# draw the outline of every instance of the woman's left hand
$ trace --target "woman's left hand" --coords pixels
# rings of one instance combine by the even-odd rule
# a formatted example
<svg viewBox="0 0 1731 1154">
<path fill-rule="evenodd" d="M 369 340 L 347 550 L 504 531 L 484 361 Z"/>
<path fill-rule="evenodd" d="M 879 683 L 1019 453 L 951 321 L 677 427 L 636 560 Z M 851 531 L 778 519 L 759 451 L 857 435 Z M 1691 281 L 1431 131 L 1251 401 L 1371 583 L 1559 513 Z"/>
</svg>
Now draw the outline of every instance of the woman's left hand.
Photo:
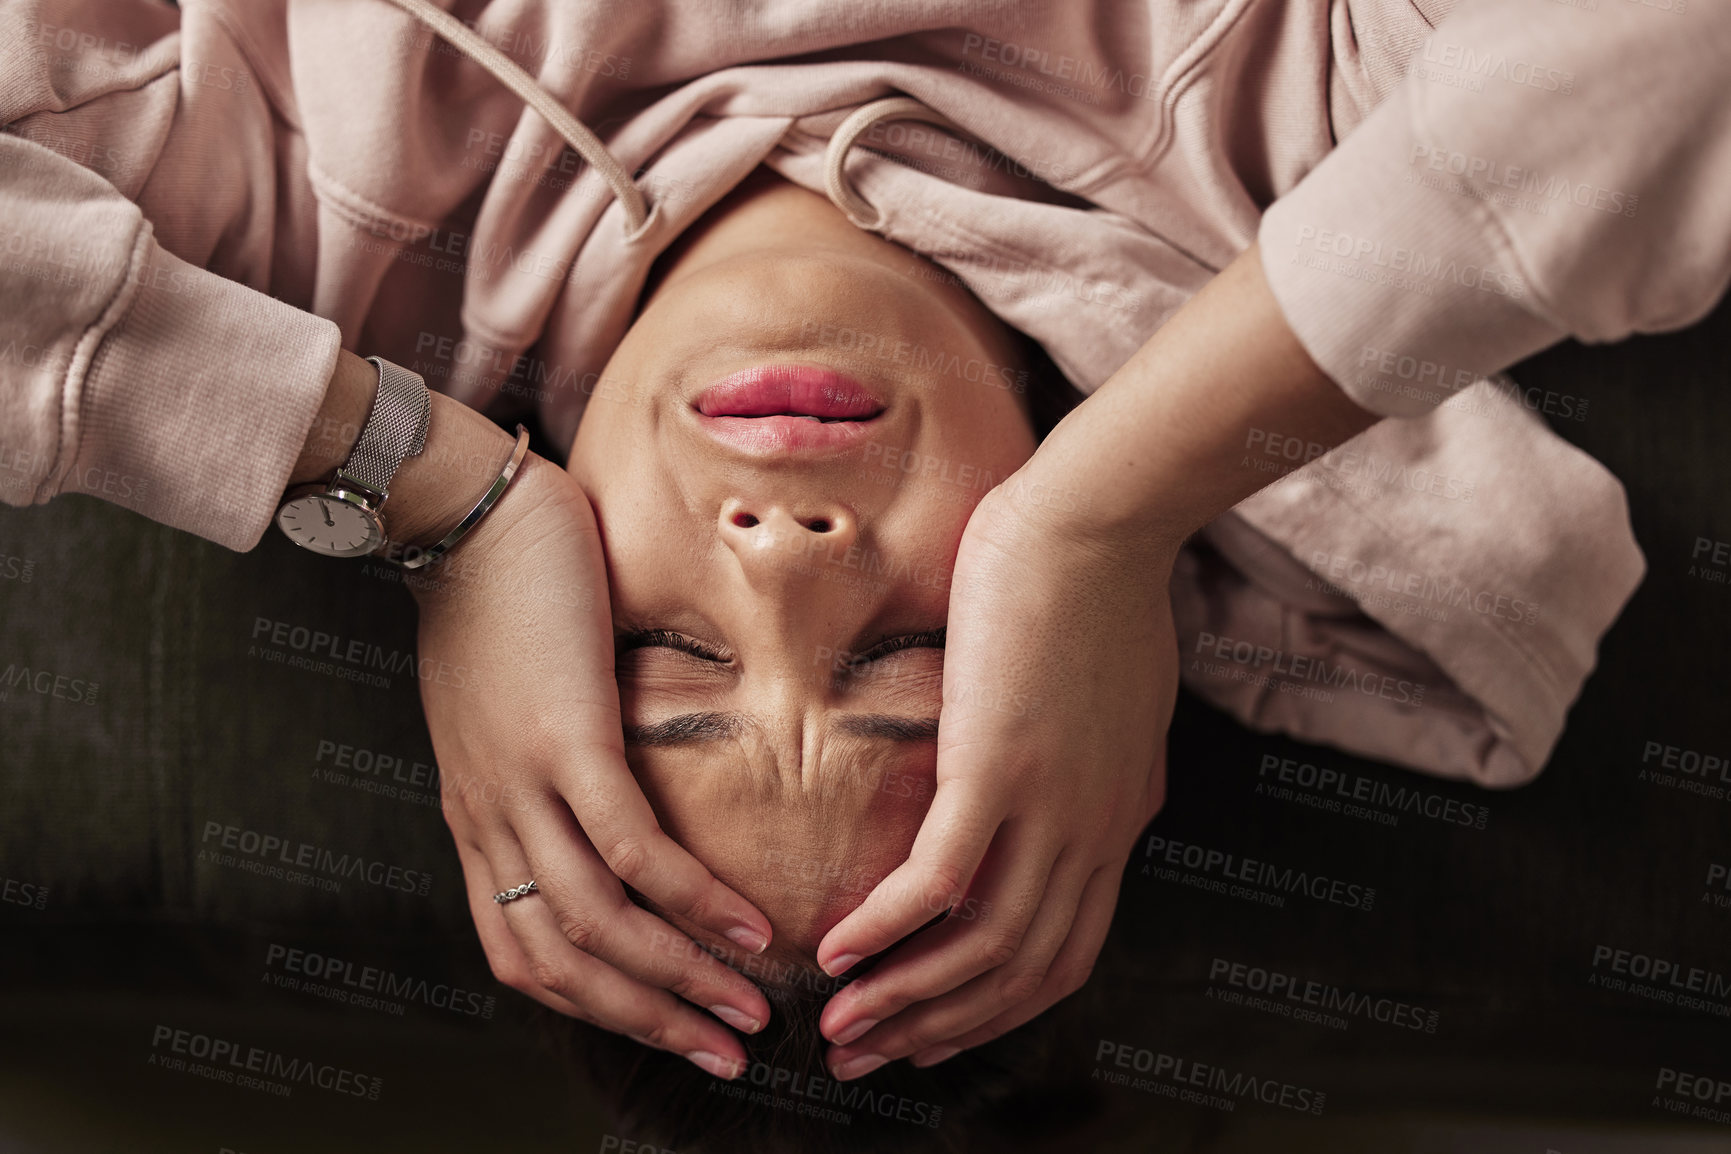
<svg viewBox="0 0 1731 1154">
<path fill-rule="evenodd" d="M 1089 531 L 1080 493 L 1043 485 L 1037 458 L 982 501 L 967 526 L 955 565 L 950 601 L 935 798 L 908 859 L 823 938 L 818 961 L 833 973 L 887 949 L 947 909 L 948 918 L 905 943 L 829 1001 L 819 1023 L 825 1036 L 839 1043 L 829 1062 L 838 1079 L 859 1076 L 888 1060 L 911 1055 L 924 1066 L 1002 1034 L 1042 1012 L 1086 982 L 1109 927 L 1124 866 L 1137 837 L 1164 801 L 1165 737 L 1174 706 L 1178 669 L 1168 587 L 1175 545 Z"/>
<path fill-rule="evenodd" d="M 1179 672 L 1168 584 L 1181 541 L 1266 484 L 1271 475 L 1241 467 L 1242 447 L 1257 428 L 1331 448 L 1375 422 L 1318 367 L 1286 322 L 1254 243 L 1153 334 L 1146 344 L 1051 432 L 1025 466 L 980 503 L 965 531 L 952 584 L 935 798 L 909 858 L 823 939 L 818 960 L 835 972 L 891 946 L 946 908 L 950 918 L 889 954 L 878 968 L 834 997 L 821 1018 L 825 1035 L 846 1043 L 830 1057 L 838 1077 L 854 1076 L 899 1055 L 927 1065 L 1024 1023 L 1085 981 L 1108 929 L 1122 869 L 1137 835 L 1163 802 L 1166 736 Z"/>
</svg>

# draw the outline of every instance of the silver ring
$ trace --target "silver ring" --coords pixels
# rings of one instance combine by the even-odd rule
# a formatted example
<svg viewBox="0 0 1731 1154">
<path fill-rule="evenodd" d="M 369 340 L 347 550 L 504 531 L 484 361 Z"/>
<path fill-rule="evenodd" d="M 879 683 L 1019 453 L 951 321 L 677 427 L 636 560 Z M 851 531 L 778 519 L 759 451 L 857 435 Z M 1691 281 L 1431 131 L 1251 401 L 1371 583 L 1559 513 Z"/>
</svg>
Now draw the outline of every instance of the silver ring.
<svg viewBox="0 0 1731 1154">
<path fill-rule="evenodd" d="M 538 890 L 537 882 L 533 879 L 520 885 L 493 895 L 493 900 L 502 905 Z"/>
</svg>

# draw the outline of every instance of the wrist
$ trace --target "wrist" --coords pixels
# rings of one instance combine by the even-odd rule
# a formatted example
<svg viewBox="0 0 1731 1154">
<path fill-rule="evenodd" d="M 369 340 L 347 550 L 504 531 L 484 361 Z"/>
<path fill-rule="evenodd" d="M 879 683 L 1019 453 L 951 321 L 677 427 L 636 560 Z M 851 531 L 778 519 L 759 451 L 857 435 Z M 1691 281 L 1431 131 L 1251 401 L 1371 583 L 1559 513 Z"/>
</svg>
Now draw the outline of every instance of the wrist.
<svg viewBox="0 0 1731 1154">
<path fill-rule="evenodd" d="M 1175 557 L 1181 544 L 1201 526 L 1174 491 L 1181 487 L 1177 477 L 1168 475 L 1165 468 L 1180 457 L 1156 444 L 1138 443 L 1133 454 L 1117 452 L 1106 427 L 1116 421 L 1103 405 L 1086 415 L 1079 408 L 1048 436 L 1030 460 L 993 492 L 1055 539 L 1093 549 L 1132 551 L 1154 559 Z"/>
<path fill-rule="evenodd" d="M 359 439 L 378 389 L 379 372 L 371 363 L 346 350 L 339 350 L 337 362 L 319 410 L 313 420 L 298 458 L 289 477 L 289 486 L 325 480 L 348 459 Z"/>
<path fill-rule="evenodd" d="M 1186 536 L 1171 522 L 1143 515 L 1143 508 L 1102 484 L 1084 463 L 1073 461 L 1060 445 L 1060 452 L 1044 457 L 1039 453 L 984 497 L 969 524 L 970 533 L 979 524 L 989 535 L 1017 549 L 1037 549 L 1087 559 L 1086 564 L 1130 564 L 1147 575 L 1169 571 Z"/>
<path fill-rule="evenodd" d="M 502 469 L 513 457 L 519 441 L 478 412 L 456 400 L 415 385 L 416 398 L 425 397 L 425 429 L 417 429 L 419 452 L 387 458 L 387 467 L 374 471 L 363 461 L 362 483 L 388 494 L 378 510 L 390 556 L 432 547 L 463 522 L 497 483 Z M 364 430 L 377 418 L 385 428 L 396 416 L 404 381 L 393 376 L 391 398 L 383 397 L 380 367 L 343 350 L 290 476 L 290 484 L 328 483 L 342 468 L 356 469 L 355 455 Z M 489 507 L 456 544 L 467 545 L 494 513 Z M 412 439 L 399 447 L 403 453 L 416 447 Z M 518 487 L 519 477 L 512 477 L 506 491 Z M 375 412 L 381 403 L 394 407 Z M 367 460 L 377 457 L 374 445 Z"/>
<path fill-rule="evenodd" d="M 1070 535 L 1103 543 L 1122 536 L 1148 549 L 1173 554 L 1185 539 L 1272 480 L 1270 473 L 1245 466 L 1246 449 L 1260 433 L 1330 448 L 1362 431 L 1378 418 L 1354 404 L 1310 358 L 1286 323 L 1263 275 L 1259 252 L 1253 245 L 1189 302 L 1091 396 L 1058 423 L 1021 472 L 1049 487 L 1068 486 L 1075 494 L 1076 513 L 1058 527 Z"/>
<path fill-rule="evenodd" d="M 381 510 L 390 542 L 397 547 L 424 547 L 435 543 L 463 519 L 492 484 L 512 454 L 516 438 L 477 411 L 449 397 L 434 392 L 425 447 L 421 453 L 405 459 L 390 482 L 390 494 Z M 521 477 L 512 480 L 511 488 L 516 488 Z M 481 524 L 493 517 L 491 509 Z M 478 524 L 469 536 L 481 531 Z"/>
<path fill-rule="evenodd" d="M 426 568 L 405 573 L 404 582 L 423 609 L 466 593 L 507 587 L 513 560 L 519 560 L 531 552 L 538 532 L 544 537 L 550 524 L 564 525 L 563 516 L 548 522 L 548 508 L 568 499 L 575 482 L 563 468 L 531 452 L 525 455 L 517 471 L 495 504 L 449 554 Z M 467 506 L 452 519 L 452 524 L 473 506 L 473 493 Z M 496 466 L 489 481 L 499 473 Z"/>
</svg>

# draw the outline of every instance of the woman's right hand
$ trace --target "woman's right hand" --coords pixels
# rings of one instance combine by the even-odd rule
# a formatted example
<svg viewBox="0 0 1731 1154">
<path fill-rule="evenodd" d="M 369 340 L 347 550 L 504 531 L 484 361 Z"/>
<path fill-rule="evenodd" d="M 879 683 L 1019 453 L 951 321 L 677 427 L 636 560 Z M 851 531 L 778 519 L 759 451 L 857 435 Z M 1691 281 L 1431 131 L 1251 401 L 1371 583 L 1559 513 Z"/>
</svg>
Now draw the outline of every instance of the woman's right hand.
<svg viewBox="0 0 1731 1154">
<path fill-rule="evenodd" d="M 771 934 L 768 920 L 664 834 L 624 759 L 605 566 L 593 509 L 576 481 L 556 465 L 531 454 L 504 497 L 450 557 L 406 577 L 420 606 L 419 647 L 422 699 L 441 774 L 443 806 L 464 869 L 471 912 L 493 971 L 500 981 L 563 1013 L 685 1056 L 710 1073 L 732 1078 L 746 1068 L 743 1044 L 720 1020 L 751 1033 L 768 1020 L 769 1006 L 757 987 L 628 897 L 622 881 L 663 909 L 730 939 L 749 955 L 760 952 Z M 500 906 L 492 895 L 534 878 L 538 890 Z"/>
</svg>

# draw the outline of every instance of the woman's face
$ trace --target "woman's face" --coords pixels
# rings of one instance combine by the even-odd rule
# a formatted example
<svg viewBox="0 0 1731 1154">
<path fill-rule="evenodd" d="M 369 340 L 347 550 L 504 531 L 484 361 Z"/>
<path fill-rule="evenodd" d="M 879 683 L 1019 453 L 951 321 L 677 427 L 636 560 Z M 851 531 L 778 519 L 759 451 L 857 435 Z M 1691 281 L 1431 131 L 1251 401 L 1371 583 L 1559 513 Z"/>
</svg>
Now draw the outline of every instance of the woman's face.
<svg viewBox="0 0 1731 1154">
<path fill-rule="evenodd" d="M 772 919 L 778 946 L 806 952 L 906 854 L 932 796 L 949 575 L 964 527 L 977 500 L 1030 457 L 1035 443 L 1025 410 L 1025 381 L 1010 334 L 962 287 L 906 250 L 855 228 L 828 201 L 782 181 L 755 179 L 722 203 L 665 259 L 661 279 L 609 364 L 580 426 L 569 465 L 595 504 L 607 556 L 628 756 L 665 829 Z"/>
</svg>

